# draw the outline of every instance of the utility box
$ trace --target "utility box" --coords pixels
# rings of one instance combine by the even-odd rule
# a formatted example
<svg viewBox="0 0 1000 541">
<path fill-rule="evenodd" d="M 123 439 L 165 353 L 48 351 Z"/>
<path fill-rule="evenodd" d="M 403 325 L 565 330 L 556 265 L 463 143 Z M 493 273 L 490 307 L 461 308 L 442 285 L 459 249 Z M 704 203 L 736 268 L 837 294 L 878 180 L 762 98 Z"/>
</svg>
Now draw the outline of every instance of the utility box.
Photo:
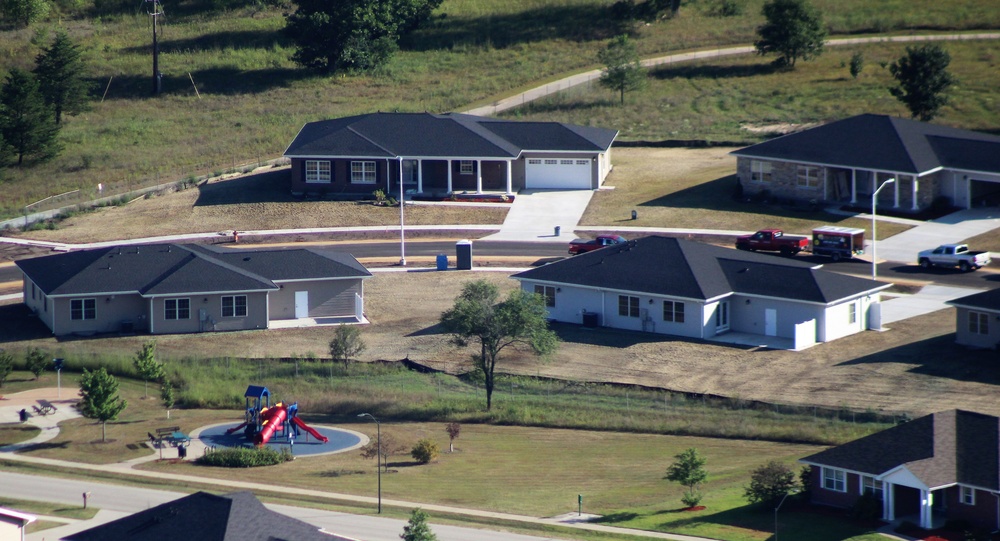
<svg viewBox="0 0 1000 541">
<path fill-rule="evenodd" d="M 595 328 L 600 326 L 600 314 L 596 312 L 583 312 L 582 317 L 582 323 L 584 327 L 591 328 Z"/>
<path fill-rule="evenodd" d="M 472 241 L 468 240 L 461 240 L 456 243 L 456 256 L 457 262 L 456 266 L 458 270 L 471 270 L 473 257 L 472 252 Z"/>
</svg>

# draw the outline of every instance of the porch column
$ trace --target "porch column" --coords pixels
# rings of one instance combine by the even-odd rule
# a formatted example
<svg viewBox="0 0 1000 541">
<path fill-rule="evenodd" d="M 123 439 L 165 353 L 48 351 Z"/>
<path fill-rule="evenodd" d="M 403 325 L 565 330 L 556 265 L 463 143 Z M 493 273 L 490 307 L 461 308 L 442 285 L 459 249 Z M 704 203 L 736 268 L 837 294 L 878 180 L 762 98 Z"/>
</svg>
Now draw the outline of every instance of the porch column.
<svg viewBox="0 0 1000 541">
<path fill-rule="evenodd" d="M 512 195 L 512 160 L 508 159 L 506 165 L 507 165 L 506 178 L 506 195 Z"/>
<path fill-rule="evenodd" d="M 476 161 L 477 189 L 477 194 L 482 194 L 482 169 L 481 165 L 482 161 L 478 159 Z"/>
<path fill-rule="evenodd" d="M 897 178 L 897 181 L 893 183 L 894 191 L 894 208 L 899 208 L 900 204 L 900 186 L 901 182 L 898 175 L 894 178 Z"/>
<path fill-rule="evenodd" d="M 422 159 L 418 159 L 416 167 L 417 167 L 417 193 L 423 193 L 422 176 Z"/>
<path fill-rule="evenodd" d="M 857 186 L 856 169 L 852 168 L 851 173 L 852 173 L 851 178 L 851 203 L 852 205 L 857 203 Z"/>
<path fill-rule="evenodd" d="M 895 520 L 894 509 L 895 506 L 894 501 L 894 485 L 883 481 L 883 500 L 882 504 L 883 508 L 883 520 L 890 521 L 890 522 Z"/>
<path fill-rule="evenodd" d="M 926 530 L 930 530 L 932 527 L 932 517 L 933 495 L 930 490 L 920 489 L 920 527 Z"/>
<path fill-rule="evenodd" d="M 918 210 L 918 195 L 919 183 L 918 178 L 914 175 L 912 178 L 912 207 L 911 207 L 914 211 Z"/>
<path fill-rule="evenodd" d="M 447 160 L 448 165 L 447 180 L 447 191 L 449 194 L 453 192 L 453 183 L 452 170 L 453 164 L 451 159 Z"/>
</svg>

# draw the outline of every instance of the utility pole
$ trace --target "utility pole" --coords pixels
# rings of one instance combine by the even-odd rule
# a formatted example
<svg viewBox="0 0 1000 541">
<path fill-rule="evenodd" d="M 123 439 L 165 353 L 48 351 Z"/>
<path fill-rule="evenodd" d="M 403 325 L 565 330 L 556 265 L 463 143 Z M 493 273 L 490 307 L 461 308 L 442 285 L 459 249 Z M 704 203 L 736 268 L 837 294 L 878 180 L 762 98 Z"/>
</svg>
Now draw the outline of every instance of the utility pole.
<svg viewBox="0 0 1000 541">
<path fill-rule="evenodd" d="M 162 7 L 158 0 L 145 0 L 151 4 L 151 10 L 147 12 L 152 18 L 152 36 L 153 58 L 152 64 L 153 78 L 153 84 L 152 91 L 153 95 L 158 95 L 162 89 L 162 76 L 158 67 L 158 60 L 159 50 L 157 36 L 157 18 L 163 14 Z"/>
</svg>

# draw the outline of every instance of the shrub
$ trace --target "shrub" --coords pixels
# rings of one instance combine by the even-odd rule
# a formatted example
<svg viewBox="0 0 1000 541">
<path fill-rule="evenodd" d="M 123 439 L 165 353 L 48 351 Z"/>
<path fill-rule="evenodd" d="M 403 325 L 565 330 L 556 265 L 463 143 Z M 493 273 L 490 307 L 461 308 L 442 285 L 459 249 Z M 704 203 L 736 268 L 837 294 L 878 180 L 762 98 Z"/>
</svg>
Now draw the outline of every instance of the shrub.
<svg viewBox="0 0 1000 541">
<path fill-rule="evenodd" d="M 430 440 L 425 438 L 418 441 L 411 450 L 411 456 L 421 464 L 426 464 L 434 460 L 438 457 L 439 451 L 437 444 Z"/>
<path fill-rule="evenodd" d="M 293 459 L 291 453 L 284 448 L 280 452 L 269 447 L 253 448 L 237 447 L 212 450 L 196 460 L 198 464 L 209 466 L 233 468 L 245 468 L 276 465 Z"/>
<path fill-rule="evenodd" d="M 682 503 L 689 508 L 697 507 L 702 499 L 702 495 L 698 491 L 694 490 L 690 490 L 685 492 L 681 499 Z"/>
<path fill-rule="evenodd" d="M 875 520 L 881 517 L 882 511 L 882 502 L 870 493 L 866 492 L 856 500 L 850 511 L 850 516 L 855 519 L 864 521 Z"/>
<path fill-rule="evenodd" d="M 26 353 L 25 360 L 27 369 L 34 375 L 34 379 L 37 380 L 44 371 L 48 363 L 47 355 L 38 348 L 31 348 Z"/>
<path fill-rule="evenodd" d="M 795 486 L 795 475 L 786 465 L 773 460 L 751 472 L 751 482 L 745 489 L 745 498 L 751 503 L 757 503 L 776 504 L 785 496 L 790 493 Z"/>
</svg>

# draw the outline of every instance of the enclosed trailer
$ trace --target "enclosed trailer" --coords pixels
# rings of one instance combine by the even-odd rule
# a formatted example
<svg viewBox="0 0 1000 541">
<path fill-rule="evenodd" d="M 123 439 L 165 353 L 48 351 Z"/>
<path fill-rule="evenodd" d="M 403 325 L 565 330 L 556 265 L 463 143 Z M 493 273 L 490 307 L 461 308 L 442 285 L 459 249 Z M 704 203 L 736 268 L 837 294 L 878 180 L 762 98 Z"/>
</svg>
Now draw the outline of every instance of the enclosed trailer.
<svg viewBox="0 0 1000 541">
<path fill-rule="evenodd" d="M 851 228 L 835 226 L 822 226 L 813 229 L 811 249 L 814 254 L 828 256 L 837 261 L 850 258 L 864 253 L 864 229 Z"/>
</svg>

